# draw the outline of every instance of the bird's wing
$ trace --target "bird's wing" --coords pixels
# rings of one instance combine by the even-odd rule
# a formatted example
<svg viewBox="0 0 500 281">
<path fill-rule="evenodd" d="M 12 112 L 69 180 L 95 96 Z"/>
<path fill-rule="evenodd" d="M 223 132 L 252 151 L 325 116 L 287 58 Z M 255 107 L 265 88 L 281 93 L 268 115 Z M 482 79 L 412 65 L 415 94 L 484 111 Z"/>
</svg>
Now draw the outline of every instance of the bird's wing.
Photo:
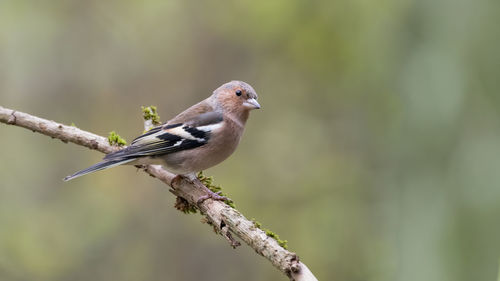
<svg viewBox="0 0 500 281">
<path fill-rule="evenodd" d="M 197 120 L 203 115 L 207 113 L 215 112 L 215 110 L 212 105 L 211 98 L 208 98 L 190 107 L 173 118 L 169 121 L 168 120 L 167 124 L 171 124 L 186 123 L 194 121 L 192 120 Z"/>
<path fill-rule="evenodd" d="M 207 143 L 211 136 L 212 131 L 222 126 L 223 117 L 222 113 L 214 112 L 207 112 L 198 115 L 182 123 L 169 124 L 170 122 L 164 125 L 153 128 L 144 134 L 138 137 L 132 141 L 130 146 L 122 150 L 106 155 L 103 159 L 108 160 L 120 158 L 134 158 L 146 156 L 152 156 L 166 154 L 199 147 Z"/>
</svg>

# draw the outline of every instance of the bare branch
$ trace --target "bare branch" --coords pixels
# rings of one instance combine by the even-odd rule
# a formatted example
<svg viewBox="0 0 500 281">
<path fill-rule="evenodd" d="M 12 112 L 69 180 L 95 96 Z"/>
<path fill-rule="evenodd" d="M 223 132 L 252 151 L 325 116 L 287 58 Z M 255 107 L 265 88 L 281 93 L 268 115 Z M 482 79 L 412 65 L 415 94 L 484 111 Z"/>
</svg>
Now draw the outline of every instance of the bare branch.
<svg viewBox="0 0 500 281">
<path fill-rule="evenodd" d="M 184 198 L 188 203 L 197 207 L 206 218 L 207 222 L 213 226 L 216 231 L 228 241 L 233 248 L 239 246 L 239 242 L 235 240 L 231 233 L 235 235 L 272 263 L 278 269 L 292 280 L 299 281 L 317 280 L 308 268 L 301 262 L 296 254 L 281 247 L 273 238 L 269 237 L 251 221 L 246 218 L 238 211 L 232 208 L 223 202 L 209 199 L 197 204 L 200 198 L 207 195 L 206 189 L 202 188 L 203 184 L 198 180 L 191 182 L 185 180 L 173 181 L 175 175 L 165 170 L 160 165 L 148 165 L 144 167 L 144 171 L 152 176 L 157 178 L 172 188 L 171 192 L 180 197 Z M 82 130 L 72 126 L 65 125 L 0 106 L 0 122 L 11 125 L 19 126 L 66 142 L 70 142 L 105 153 L 109 153 L 122 148 L 110 146 L 106 138 Z"/>
</svg>

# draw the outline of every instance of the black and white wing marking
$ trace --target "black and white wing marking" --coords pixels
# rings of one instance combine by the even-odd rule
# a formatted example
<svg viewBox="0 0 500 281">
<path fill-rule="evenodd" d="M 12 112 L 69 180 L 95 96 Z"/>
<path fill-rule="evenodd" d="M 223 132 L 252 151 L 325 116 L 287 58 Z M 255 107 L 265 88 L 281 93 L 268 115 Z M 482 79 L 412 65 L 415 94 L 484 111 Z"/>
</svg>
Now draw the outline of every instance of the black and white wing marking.
<svg viewBox="0 0 500 281">
<path fill-rule="evenodd" d="M 122 150 L 106 155 L 103 159 L 108 160 L 120 158 L 135 158 L 147 156 L 153 156 L 171 153 L 195 148 L 206 144 L 210 138 L 212 131 L 221 127 L 223 120 L 221 114 L 216 114 L 212 113 L 201 114 L 198 118 L 185 123 L 169 124 L 153 128 L 149 131 L 133 140 L 130 146 Z"/>
</svg>

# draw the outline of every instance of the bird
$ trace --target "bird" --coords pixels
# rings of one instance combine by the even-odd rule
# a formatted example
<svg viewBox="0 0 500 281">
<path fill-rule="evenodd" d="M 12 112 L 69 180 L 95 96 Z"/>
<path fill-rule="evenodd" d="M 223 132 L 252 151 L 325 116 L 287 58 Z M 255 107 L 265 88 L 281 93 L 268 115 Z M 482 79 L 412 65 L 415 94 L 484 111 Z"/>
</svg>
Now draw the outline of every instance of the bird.
<svg viewBox="0 0 500 281">
<path fill-rule="evenodd" d="M 212 95 L 182 112 L 164 124 L 155 127 L 134 139 L 128 147 L 108 154 L 98 163 L 64 178 L 65 182 L 87 174 L 121 165 L 145 165 L 152 164 L 161 165 L 167 170 L 173 173 L 192 181 L 196 179 L 196 173 L 214 166 L 228 158 L 236 150 L 242 135 L 251 110 L 262 108 L 257 101 L 258 97 L 253 87 L 244 82 L 234 80 L 222 85 L 213 91 Z M 213 199 L 219 199 L 224 197 L 211 193 Z"/>
</svg>

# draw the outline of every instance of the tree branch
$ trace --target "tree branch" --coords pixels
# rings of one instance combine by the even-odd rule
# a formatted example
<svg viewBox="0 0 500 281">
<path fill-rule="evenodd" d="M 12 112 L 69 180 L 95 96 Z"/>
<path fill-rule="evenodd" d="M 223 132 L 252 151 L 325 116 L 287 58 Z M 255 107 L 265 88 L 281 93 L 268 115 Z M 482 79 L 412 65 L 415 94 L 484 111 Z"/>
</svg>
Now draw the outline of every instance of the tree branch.
<svg viewBox="0 0 500 281">
<path fill-rule="evenodd" d="M 196 206 L 205 217 L 207 222 L 213 226 L 217 233 L 224 237 L 234 249 L 240 243 L 234 239 L 231 232 L 268 260 L 291 280 L 302 281 L 317 280 L 308 268 L 301 262 L 296 254 L 283 248 L 272 238 L 268 236 L 251 221 L 246 218 L 238 211 L 232 208 L 223 202 L 209 199 L 197 204 L 198 200 L 207 194 L 206 190 L 202 188 L 203 184 L 198 180 L 191 182 L 184 180 L 171 182 L 175 176 L 158 165 L 148 165 L 143 168 L 145 172 L 170 186 L 172 193 L 184 199 L 191 205 Z M 109 153 L 122 148 L 109 145 L 107 138 L 69 126 L 6 108 L 0 106 L 0 122 L 11 125 L 19 126 L 60 140 L 66 143 L 70 142 L 105 153 Z"/>
</svg>

